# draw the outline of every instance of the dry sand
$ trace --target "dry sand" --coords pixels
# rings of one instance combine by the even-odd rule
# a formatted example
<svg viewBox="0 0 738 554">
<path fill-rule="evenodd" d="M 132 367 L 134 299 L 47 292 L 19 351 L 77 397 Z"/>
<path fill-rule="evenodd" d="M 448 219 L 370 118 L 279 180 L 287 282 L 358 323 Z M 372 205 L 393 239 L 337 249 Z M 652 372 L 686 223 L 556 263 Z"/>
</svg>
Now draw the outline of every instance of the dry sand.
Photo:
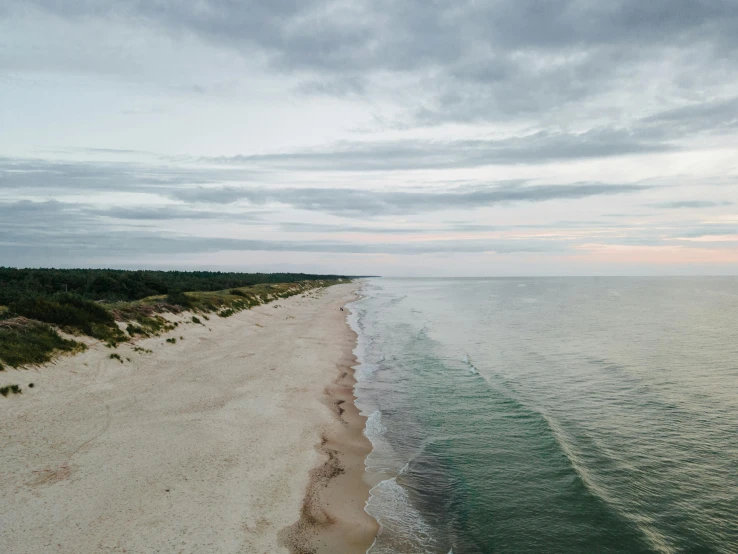
<svg viewBox="0 0 738 554">
<path fill-rule="evenodd" d="M 363 511 L 369 488 L 363 479 L 365 458 L 371 446 L 362 433 L 365 422 L 352 403 L 354 336 L 339 308 L 354 298 L 355 285 L 348 284 L 276 302 L 224 319 L 213 316 L 202 325 L 184 323 L 167 335 L 136 342 L 154 353 L 135 352 L 130 344 L 117 348 L 125 363 L 110 359 L 111 350 L 99 346 L 39 369 L 0 372 L 0 381 L 22 385 L 23 395 L 0 399 L 0 551 L 5 553 L 172 552 L 194 553 L 365 552 L 376 534 L 377 524 Z M 167 337 L 177 337 L 177 344 L 165 343 Z"/>
</svg>

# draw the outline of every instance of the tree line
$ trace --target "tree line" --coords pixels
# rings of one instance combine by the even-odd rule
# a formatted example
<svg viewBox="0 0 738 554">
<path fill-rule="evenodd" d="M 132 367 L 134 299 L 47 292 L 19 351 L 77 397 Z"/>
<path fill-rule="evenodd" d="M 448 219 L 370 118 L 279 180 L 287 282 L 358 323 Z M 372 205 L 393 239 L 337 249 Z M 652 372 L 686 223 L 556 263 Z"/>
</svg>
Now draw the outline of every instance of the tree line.
<svg viewBox="0 0 738 554">
<path fill-rule="evenodd" d="M 338 275 L 319 275 L 300 273 L 254 273 L 194 271 L 119 270 L 113 269 L 24 269 L 0 267 L 0 306 L 15 303 L 24 298 L 50 297 L 60 293 L 69 293 L 89 300 L 100 301 L 132 301 L 155 295 L 175 295 L 182 292 L 213 291 L 264 284 L 320 280 L 334 280 L 346 277 Z"/>
</svg>

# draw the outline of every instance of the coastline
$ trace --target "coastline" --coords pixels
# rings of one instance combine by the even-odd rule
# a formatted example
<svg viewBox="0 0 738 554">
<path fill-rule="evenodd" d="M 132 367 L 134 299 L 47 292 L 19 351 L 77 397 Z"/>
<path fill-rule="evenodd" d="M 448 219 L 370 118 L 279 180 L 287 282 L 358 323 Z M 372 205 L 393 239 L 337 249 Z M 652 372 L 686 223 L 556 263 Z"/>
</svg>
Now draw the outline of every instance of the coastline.
<svg viewBox="0 0 738 554">
<path fill-rule="evenodd" d="M 363 481 L 365 455 L 371 447 L 363 432 L 365 422 L 352 402 L 355 335 L 339 308 L 355 298 L 356 284 L 344 284 L 263 305 L 224 319 L 213 316 L 201 326 L 179 316 L 176 330 L 117 348 L 122 361 L 109 358 L 112 351 L 99 344 L 74 357 L 63 357 L 43 367 L 3 372 L 1 378 L 36 385 L 16 398 L 0 399 L 0 415 L 3 419 L 0 486 L 4 500 L 0 509 L 0 541 L 9 552 L 146 552 L 150 551 L 287 552 L 365 552 L 374 538 L 376 523 L 364 510 L 369 488 Z M 305 539 L 300 545 L 289 538 Z"/>
<path fill-rule="evenodd" d="M 302 506 L 300 519 L 282 532 L 280 538 L 293 554 L 313 553 L 330 554 L 365 554 L 374 541 L 379 528 L 378 524 L 365 510 L 371 487 L 366 479 L 365 464 L 366 456 L 372 451 L 372 444 L 364 433 L 367 418 L 361 414 L 355 403 L 354 387 L 356 383 L 354 367 L 359 363 L 354 353 L 357 342 L 357 334 L 345 320 L 345 335 L 342 339 L 343 344 L 341 357 L 337 365 L 338 374 L 333 383 L 326 387 L 324 401 L 334 414 L 334 423 L 321 434 L 321 442 L 316 448 L 324 458 L 324 462 L 310 471 L 310 480 Z"/>
</svg>

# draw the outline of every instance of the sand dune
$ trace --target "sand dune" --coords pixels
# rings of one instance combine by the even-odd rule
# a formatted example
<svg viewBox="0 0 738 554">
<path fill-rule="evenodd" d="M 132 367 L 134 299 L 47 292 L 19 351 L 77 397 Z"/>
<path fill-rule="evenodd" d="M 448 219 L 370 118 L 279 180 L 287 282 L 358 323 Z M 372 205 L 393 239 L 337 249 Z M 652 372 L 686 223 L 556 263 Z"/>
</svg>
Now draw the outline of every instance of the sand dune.
<svg viewBox="0 0 738 554">
<path fill-rule="evenodd" d="M 22 384 L 23 395 L 0 400 L 1 465 L 0 550 L 7 553 L 82 552 L 365 552 L 376 532 L 376 524 L 363 510 L 369 488 L 363 483 L 363 461 L 370 446 L 361 432 L 365 423 L 352 404 L 352 373 L 354 337 L 339 308 L 354 297 L 355 284 L 333 286 L 311 296 L 286 299 L 223 319 L 213 316 L 202 325 L 183 323 L 169 335 L 139 341 L 136 346 L 153 352 L 134 351 L 131 344 L 117 349 L 124 362 L 109 358 L 112 351 L 102 346 L 38 369 L 5 372 L 1 380 Z M 164 341 L 169 337 L 178 338 L 175 345 Z"/>
</svg>

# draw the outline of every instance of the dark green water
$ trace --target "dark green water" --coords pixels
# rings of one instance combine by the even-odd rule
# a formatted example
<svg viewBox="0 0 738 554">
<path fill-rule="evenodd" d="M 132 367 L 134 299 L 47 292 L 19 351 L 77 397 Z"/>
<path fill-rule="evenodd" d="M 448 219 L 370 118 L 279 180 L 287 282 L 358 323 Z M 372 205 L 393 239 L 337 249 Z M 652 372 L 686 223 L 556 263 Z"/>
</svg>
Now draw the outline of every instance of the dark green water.
<svg viewBox="0 0 738 554">
<path fill-rule="evenodd" d="M 563 278 L 555 279 L 370 280 L 353 310 L 352 323 L 359 332 L 360 381 L 356 389 L 361 409 L 370 416 L 366 431 L 375 447 L 366 464 L 376 484 L 368 508 L 383 526 L 371 553 L 646 553 L 738 553 L 738 278 L 700 279 Z"/>
</svg>

